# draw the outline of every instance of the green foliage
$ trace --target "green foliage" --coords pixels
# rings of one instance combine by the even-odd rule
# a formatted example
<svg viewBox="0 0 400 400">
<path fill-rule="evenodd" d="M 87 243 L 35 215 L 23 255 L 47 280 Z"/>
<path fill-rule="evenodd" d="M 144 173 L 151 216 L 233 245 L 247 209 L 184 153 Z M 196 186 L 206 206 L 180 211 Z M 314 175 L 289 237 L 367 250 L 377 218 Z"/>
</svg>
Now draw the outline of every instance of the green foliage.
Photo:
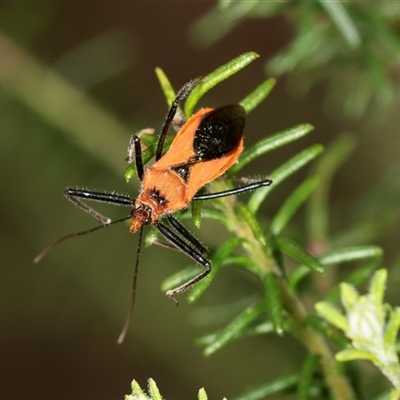
<svg viewBox="0 0 400 400">
<path fill-rule="evenodd" d="M 155 381 L 154 380 L 150 378 L 148 381 L 148 393 L 146 394 L 142 389 L 136 380 L 132 380 L 131 387 L 132 393 L 131 395 L 127 395 L 125 396 L 125 400 L 162 400 L 162 397 L 157 386 Z"/>
<path fill-rule="evenodd" d="M 363 296 L 359 295 L 354 287 L 346 283 L 341 283 L 341 299 L 345 312 L 345 316 L 329 303 L 320 302 L 315 305 L 317 312 L 337 328 L 343 331 L 351 342 L 351 347 L 347 347 L 336 354 L 337 361 L 368 360 L 375 364 L 393 385 L 395 389 L 389 397 L 397 399 L 400 395 L 400 365 L 396 350 L 396 340 L 400 326 L 400 307 L 393 308 L 389 305 L 383 303 L 384 294 L 387 277 L 387 272 L 384 268 L 376 272 L 371 279 L 369 294 Z"/>
<path fill-rule="evenodd" d="M 242 395 L 239 399 L 263 399 L 275 393 L 295 392 L 300 400 L 328 391 L 331 397 L 337 399 L 354 399 L 356 394 L 349 379 L 338 364 L 342 356 L 360 357 L 360 350 L 349 352 L 346 338 L 327 329 L 322 318 L 303 304 L 304 284 L 308 278 L 327 273 L 340 264 L 352 262 L 356 266 L 345 278 L 348 284 L 342 283 L 342 290 L 365 282 L 380 264 L 383 252 L 378 246 L 362 245 L 330 248 L 329 209 L 329 190 L 334 174 L 354 148 L 354 139 L 346 134 L 332 143 L 324 154 L 322 146 L 317 144 L 301 151 L 270 173 L 273 186 L 260 189 L 251 194 L 247 200 L 227 198 L 222 198 L 198 204 L 193 208 L 197 225 L 204 219 L 212 219 L 222 224 L 233 236 L 212 252 L 213 272 L 189 292 L 187 301 L 194 302 L 209 288 L 222 267 L 235 265 L 257 277 L 263 289 L 258 299 L 238 314 L 222 328 L 198 339 L 197 344 L 203 348 L 204 355 L 209 356 L 229 345 L 232 341 L 250 336 L 276 333 L 280 336 L 290 334 L 302 343 L 309 353 L 298 375 L 287 375 L 261 385 Z M 302 124 L 266 138 L 245 150 L 240 160 L 232 169 L 225 180 L 220 179 L 209 184 L 211 191 L 220 191 L 232 186 L 229 175 L 240 171 L 245 165 L 273 150 L 304 137 L 313 129 L 309 124 Z M 256 215 L 269 194 L 288 178 L 317 159 L 309 176 L 295 188 L 278 210 L 268 225 L 260 222 Z M 300 241 L 290 237 L 290 229 L 293 219 L 303 205 L 306 204 L 309 248 L 320 248 L 319 254 L 312 254 L 305 246 L 304 240 Z M 241 69 L 251 57 L 255 59 L 254 53 L 246 53 L 206 76 L 206 81 L 219 82 Z M 334 321 L 339 328 L 346 330 L 348 322 L 330 303 L 320 302 L 317 307 L 319 313 Z M 180 284 L 198 273 L 200 268 L 193 266 L 168 278 L 161 286 L 164 291 Z M 258 88 L 245 98 L 249 104 L 258 103 L 271 92 L 271 81 L 266 81 L 268 87 L 260 98 Z M 336 301 L 339 296 L 338 288 L 332 281 L 332 287 L 325 297 L 326 301 Z M 387 335 L 393 344 L 397 325 L 391 317 Z M 331 342 L 342 347 L 337 358 L 329 346 Z M 206 85 L 194 97 L 197 102 L 210 86 Z M 180 215 L 185 219 L 190 218 L 190 212 L 185 212 Z M 189 110 L 196 106 L 191 98 Z M 323 380 L 317 378 L 322 373 Z"/>
<path fill-rule="evenodd" d="M 131 386 L 132 394 L 129 395 L 125 395 L 125 400 L 163 400 L 156 383 L 151 377 L 148 381 L 148 390 L 147 394 L 144 392 L 136 380 L 132 380 Z M 204 388 L 201 388 L 198 393 L 198 400 L 208 400 L 207 394 Z M 226 400 L 225 398 L 222 400 Z"/>
<path fill-rule="evenodd" d="M 400 323 L 400 310 L 382 302 L 388 271 L 379 269 L 382 263 L 383 251 L 373 243 L 387 233 L 400 216 L 399 168 L 395 167 L 362 195 L 349 211 L 340 209 L 340 219 L 330 203 L 333 179 L 356 147 L 356 139 L 351 133 L 339 135 L 326 148 L 316 143 L 298 151 L 268 173 L 274 185 L 256 191 L 248 196 L 192 202 L 190 209 L 177 216 L 181 219 L 193 221 L 198 228 L 204 220 L 211 220 L 223 226 L 232 235 L 217 248 L 210 250 L 213 272 L 186 295 L 191 304 L 214 287 L 213 282 L 223 267 L 235 267 L 252 276 L 254 284 L 252 297 L 241 299 L 241 308 L 233 315 L 229 306 L 215 304 L 207 310 L 220 323 L 219 327 L 197 339 L 196 343 L 207 357 L 219 351 L 233 349 L 232 343 L 257 336 L 268 340 L 272 335 L 289 336 L 303 347 L 306 354 L 297 372 L 290 371 L 260 383 L 248 382 L 251 388 L 235 399 L 263 399 L 279 395 L 300 399 L 372 399 L 356 383 L 363 371 L 352 361 L 361 359 L 375 365 L 393 388 L 386 390 L 378 387 L 376 399 L 399 399 L 399 371 L 397 334 Z M 294 25 L 293 40 L 265 65 L 268 73 L 277 76 L 288 74 L 288 84 L 291 91 L 305 92 L 319 82 L 326 82 L 328 86 L 324 107 L 334 104 L 347 116 L 354 118 L 384 111 L 396 95 L 392 80 L 398 70 L 400 58 L 400 42 L 397 34 L 400 2 L 347 2 L 320 0 L 307 2 L 277 1 L 243 1 L 221 0 L 218 9 L 205 17 L 193 28 L 194 36 L 204 44 L 210 44 L 229 32 L 245 19 L 283 16 Z M 1 41 L 3 54 L 1 68 L 2 101 L 9 96 L 24 106 L 23 119 L 4 112 L 5 121 L 25 119 L 27 109 L 34 111 L 40 120 L 50 126 L 67 142 L 101 161 L 102 165 L 120 173 L 121 150 L 132 131 L 107 109 L 82 92 L 88 88 L 70 78 L 63 70 L 79 70 L 75 61 L 85 59 L 88 50 L 101 49 L 100 54 L 105 54 L 100 75 L 90 74 L 89 84 L 95 84 L 126 68 L 131 62 L 128 50 L 115 45 L 116 36 L 107 34 L 59 60 L 55 69 L 46 67 L 2 34 Z M 243 167 L 291 143 L 301 147 L 301 142 L 314 128 L 308 123 L 302 123 L 270 135 L 245 149 L 239 160 L 224 177 L 208 185 L 211 192 L 233 187 L 233 175 L 240 176 Z M 206 75 L 182 106 L 182 114 L 189 117 L 202 97 L 215 86 L 250 65 L 259 56 L 254 51 L 239 56 Z M 268 78 L 252 89 L 239 102 L 249 113 L 269 96 L 276 83 L 276 79 Z M 38 155 L 21 162 L 27 177 L 34 168 L 32 179 L 43 172 L 56 175 L 57 150 L 51 157 Z M 161 395 L 154 381 L 150 379 L 147 393 L 134 381 L 126 400 L 162 400 Z M 34 22 L 16 41 L 27 47 L 54 13 L 49 9 L 42 19 L 23 17 Z M 273 215 L 264 215 L 262 208 L 283 182 L 293 187 Z M 191 266 L 165 280 L 162 291 L 177 286 L 199 272 L 198 266 Z M 144 162 L 151 161 L 158 136 L 146 128 L 139 134 L 145 146 Z M 175 97 L 175 89 L 163 71 L 157 67 L 156 73 L 168 106 Z M 36 150 L 41 143 L 25 125 L 26 138 L 14 140 L 13 146 L 18 147 L 25 141 Z M 13 14 L 3 12 L 3 33 L 11 33 L 15 26 Z M 40 195 L 40 202 L 33 202 L 25 211 L 47 203 L 39 186 L 34 188 Z M 125 178 L 128 182 L 136 173 L 133 163 L 126 168 Z M 36 227 L 38 223 L 26 220 L 14 230 Z M 151 231 L 146 238 L 147 245 L 154 243 L 156 235 Z M 370 289 L 367 295 L 359 295 L 370 279 Z M 14 134 L 5 123 L 4 134 L 10 138 Z M 197 398 L 207 400 L 207 393 L 201 389 Z M 287 180 L 292 177 L 298 177 L 295 186 Z M 4 140 L 3 153 L 7 153 L 7 144 Z M 266 366 L 274 361 L 265 357 Z M 7 231 L 5 244 L 11 235 Z M 340 298 L 343 308 L 336 304 Z M 225 319 L 220 318 L 222 307 Z"/>
<path fill-rule="evenodd" d="M 244 20 L 259 18 L 265 19 L 281 16 L 289 21 L 293 26 L 294 32 L 291 42 L 282 50 L 266 63 L 266 69 L 270 75 L 289 74 L 289 90 L 304 93 L 321 80 L 328 84 L 325 107 L 333 107 L 341 111 L 345 116 L 355 119 L 372 112 L 376 116 L 385 111 L 395 98 L 392 82 L 392 76 L 398 69 L 400 61 L 400 40 L 397 32 L 400 13 L 400 3 L 391 1 L 351 2 L 322 0 L 293 2 L 288 0 L 274 2 L 258 0 L 249 2 L 219 0 L 219 6 L 204 16 L 191 28 L 191 39 L 201 46 L 209 46 L 231 32 Z"/>
</svg>

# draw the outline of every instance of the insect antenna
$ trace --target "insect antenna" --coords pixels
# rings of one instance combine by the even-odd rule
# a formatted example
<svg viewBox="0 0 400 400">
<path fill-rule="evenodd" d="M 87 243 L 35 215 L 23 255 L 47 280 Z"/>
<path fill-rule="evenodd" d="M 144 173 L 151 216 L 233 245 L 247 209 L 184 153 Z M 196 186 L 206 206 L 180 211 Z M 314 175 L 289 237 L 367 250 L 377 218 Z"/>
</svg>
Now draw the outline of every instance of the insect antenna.
<svg viewBox="0 0 400 400">
<path fill-rule="evenodd" d="M 107 224 L 100 225 L 83 231 L 71 233 L 60 238 L 49 245 L 39 254 L 34 258 L 33 262 L 36 264 L 40 262 L 50 251 L 61 243 L 69 239 L 80 236 L 88 234 L 101 229 L 106 228 L 110 226 L 126 220 L 131 218 L 131 215 L 112 221 Z"/>
<path fill-rule="evenodd" d="M 132 285 L 132 292 L 130 308 L 122 330 L 118 338 L 117 343 L 121 345 L 124 340 L 130 325 L 134 311 L 136 295 L 136 291 L 138 275 L 139 263 L 141 251 L 142 238 L 143 234 L 143 225 L 140 229 L 139 234 L 137 247 L 136 260 L 133 278 Z"/>
</svg>

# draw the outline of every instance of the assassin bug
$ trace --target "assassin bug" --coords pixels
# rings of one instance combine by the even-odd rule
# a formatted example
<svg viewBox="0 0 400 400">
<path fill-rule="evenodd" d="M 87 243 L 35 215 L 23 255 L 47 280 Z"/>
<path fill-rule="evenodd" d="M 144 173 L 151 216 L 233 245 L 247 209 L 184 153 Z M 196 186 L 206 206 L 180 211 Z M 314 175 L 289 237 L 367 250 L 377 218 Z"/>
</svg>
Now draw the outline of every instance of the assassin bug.
<svg viewBox="0 0 400 400">
<path fill-rule="evenodd" d="M 72 237 L 80 236 L 131 218 L 130 233 L 139 232 L 139 236 L 136 263 L 133 281 L 133 291 L 130 312 L 117 342 L 122 342 L 128 328 L 134 307 L 137 276 L 143 230 L 144 225 L 153 225 L 167 241 L 166 246 L 179 250 L 204 267 L 204 271 L 178 287 L 167 291 L 166 295 L 176 301 L 174 296 L 187 290 L 207 276 L 211 270 L 211 262 L 207 257 L 207 250 L 172 214 L 177 211 L 187 208 L 192 200 L 206 200 L 244 193 L 264 186 L 268 186 L 273 182 L 269 179 L 258 180 L 240 187 L 216 193 L 197 194 L 200 188 L 220 176 L 236 162 L 243 149 L 243 133 L 245 125 L 246 113 L 243 107 L 237 104 L 224 106 L 219 108 L 203 108 L 186 121 L 180 129 L 167 152 L 163 154 L 164 142 L 172 124 L 180 102 L 185 99 L 202 78 L 196 78 L 185 84 L 178 92 L 169 110 L 160 134 L 155 155 L 155 163 L 144 169 L 140 136 L 133 135 L 128 146 L 128 162 L 134 159 L 138 177 L 141 182 L 141 189 L 137 198 L 114 193 L 100 192 L 76 188 L 66 188 L 65 195 L 70 201 L 103 224 L 94 228 L 65 236 L 53 243 L 37 256 L 34 261 L 38 262 L 55 246 L 61 242 Z M 131 207 L 130 215 L 113 221 L 87 205 L 86 200 Z"/>
</svg>

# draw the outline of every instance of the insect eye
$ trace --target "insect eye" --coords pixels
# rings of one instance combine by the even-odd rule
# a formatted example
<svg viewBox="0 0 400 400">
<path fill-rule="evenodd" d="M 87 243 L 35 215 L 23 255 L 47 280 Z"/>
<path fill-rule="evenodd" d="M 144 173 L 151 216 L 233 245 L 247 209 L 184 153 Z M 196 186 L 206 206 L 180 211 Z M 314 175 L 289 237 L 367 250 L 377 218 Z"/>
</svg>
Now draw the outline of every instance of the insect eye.
<svg viewBox="0 0 400 400">
<path fill-rule="evenodd" d="M 140 220 L 142 225 L 146 225 L 151 223 L 152 219 L 152 212 L 151 208 L 145 205 L 141 205 L 131 210 L 131 218 L 133 219 Z"/>
<path fill-rule="evenodd" d="M 147 213 L 146 212 L 143 216 L 143 224 L 146 225 L 150 224 L 151 222 L 151 212 Z"/>
</svg>

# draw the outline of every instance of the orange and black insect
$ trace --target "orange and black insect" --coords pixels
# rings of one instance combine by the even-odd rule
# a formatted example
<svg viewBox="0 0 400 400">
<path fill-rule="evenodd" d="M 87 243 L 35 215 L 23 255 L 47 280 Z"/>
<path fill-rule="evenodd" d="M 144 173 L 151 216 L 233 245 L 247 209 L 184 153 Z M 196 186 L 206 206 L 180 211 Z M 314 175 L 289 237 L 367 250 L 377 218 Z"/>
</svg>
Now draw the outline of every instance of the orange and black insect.
<svg viewBox="0 0 400 400">
<path fill-rule="evenodd" d="M 211 262 L 207 257 L 207 250 L 172 214 L 177 211 L 187 208 L 192 200 L 206 200 L 244 193 L 264 186 L 268 186 L 273 182 L 269 179 L 259 180 L 243 186 L 216 193 L 197 194 L 199 190 L 206 184 L 222 175 L 236 162 L 243 149 L 243 134 L 245 126 L 246 113 L 243 107 L 237 104 L 224 106 L 219 108 L 202 108 L 185 122 L 177 134 L 167 152 L 163 154 L 164 144 L 180 102 L 185 99 L 202 78 L 197 78 L 184 85 L 179 91 L 170 108 L 160 134 L 155 155 L 155 163 L 144 170 L 141 141 L 137 135 L 132 136 L 128 149 L 128 160 L 134 160 L 138 176 L 141 182 L 141 190 L 136 199 L 124 195 L 73 188 L 66 188 L 65 195 L 70 201 L 102 223 L 101 225 L 85 231 L 67 235 L 52 244 L 34 259 L 36 263 L 55 246 L 68 238 L 83 235 L 131 218 L 130 232 L 134 233 L 139 231 L 138 250 L 133 285 L 133 293 L 130 313 L 118 341 L 122 342 L 128 328 L 134 305 L 138 265 L 144 225 L 153 225 L 167 241 L 166 247 L 178 249 L 204 267 L 204 271 L 178 287 L 167 291 L 166 295 L 175 300 L 174 296 L 187 290 L 208 275 L 211 270 Z M 87 200 L 131 207 L 129 216 L 114 221 L 104 216 L 86 204 Z"/>
</svg>

